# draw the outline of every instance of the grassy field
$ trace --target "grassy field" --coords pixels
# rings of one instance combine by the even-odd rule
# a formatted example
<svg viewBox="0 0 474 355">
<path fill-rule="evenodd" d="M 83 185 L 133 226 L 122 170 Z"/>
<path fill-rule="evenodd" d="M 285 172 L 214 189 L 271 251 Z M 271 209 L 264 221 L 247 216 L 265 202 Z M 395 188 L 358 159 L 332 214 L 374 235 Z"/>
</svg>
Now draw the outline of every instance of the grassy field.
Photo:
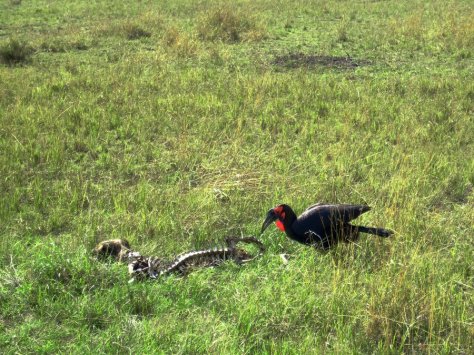
<svg viewBox="0 0 474 355">
<path fill-rule="evenodd" d="M 231 2 L 179 0 L 169 1 L 51 1 L 1 0 L 0 13 L 0 353 L 315 353 L 474 353 L 474 4 L 470 1 L 243 1 Z M 324 254 L 290 241 L 272 226 L 261 238 L 269 250 L 262 258 L 240 267 L 230 262 L 218 268 L 198 270 L 185 278 L 174 277 L 129 284 L 126 266 L 96 262 L 89 253 L 99 240 L 126 237 L 143 254 L 171 257 L 186 250 L 217 245 L 228 235 L 257 235 L 267 210 L 278 203 L 288 203 L 298 212 L 317 202 L 366 203 L 374 208 L 357 222 L 394 229 L 396 235 L 388 240 L 364 235 L 357 244 L 342 245 Z M 278 253 L 291 254 L 288 266 L 283 264 Z"/>
</svg>

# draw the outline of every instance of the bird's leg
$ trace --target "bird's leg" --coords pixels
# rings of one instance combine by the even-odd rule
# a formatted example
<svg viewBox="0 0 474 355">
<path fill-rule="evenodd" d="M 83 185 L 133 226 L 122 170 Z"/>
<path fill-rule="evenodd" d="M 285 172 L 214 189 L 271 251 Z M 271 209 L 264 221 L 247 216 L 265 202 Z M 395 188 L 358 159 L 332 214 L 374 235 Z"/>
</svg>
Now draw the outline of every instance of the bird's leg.
<svg viewBox="0 0 474 355">
<path fill-rule="evenodd" d="M 329 242 L 328 244 L 326 239 L 326 241 L 318 234 L 311 230 L 305 233 L 305 234 L 309 240 L 310 238 L 311 244 L 312 246 L 318 249 L 327 249 L 329 246 Z"/>
</svg>

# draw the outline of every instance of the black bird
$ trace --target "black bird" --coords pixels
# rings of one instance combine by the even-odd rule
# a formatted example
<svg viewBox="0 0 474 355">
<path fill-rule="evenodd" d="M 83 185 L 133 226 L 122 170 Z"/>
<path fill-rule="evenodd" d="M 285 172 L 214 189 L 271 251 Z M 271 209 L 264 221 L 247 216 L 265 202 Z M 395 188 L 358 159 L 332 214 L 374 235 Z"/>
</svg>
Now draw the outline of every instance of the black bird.
<svg viewBox="0 0 474 355">
<path fill-rule="evenodd" d="M 274 208 L 270 209 L 262 226 L 261 234 L 273 221 L 276 221 L 276 226 L 282 231 L 284 231 L 289 238 L 306 245 L 311 245 L 321 249 L 327 249 L 341 241 L 348 242 L 357 240 L 360 232 L 376 235 L 380 237 L 389 237 L 393 232 L 383 228 L 356 226 L 349 223 L 353 219 L 370 210 L 370 206 L 362 205 L 336 204 L 316 204 L 308 207 L 298 218 L 290 206 L 284 204 L 280 204 Z"/>
</svg>

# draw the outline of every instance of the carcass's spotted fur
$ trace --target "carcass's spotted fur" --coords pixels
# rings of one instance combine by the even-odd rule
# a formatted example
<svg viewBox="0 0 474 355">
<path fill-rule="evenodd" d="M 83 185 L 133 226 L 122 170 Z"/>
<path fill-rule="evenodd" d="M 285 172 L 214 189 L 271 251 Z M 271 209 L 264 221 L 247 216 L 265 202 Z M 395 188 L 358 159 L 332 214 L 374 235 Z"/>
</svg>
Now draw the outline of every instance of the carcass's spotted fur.
<svg viewBox="0 0 474 355">
<path fill-rule="evenodd" d="M 109 256 L 114 258 L 119 261 L 128 263 L 129 274 L 133 277 L 144 277 L 155 278 L 169 274 L 174 273 L 186 274 L 191 267 L 203 267 L 216 266 L 226 260 L 233 260 L 239 264 L 247 262 L 262 254 L 265 250 L 264 245 L 257 239 L 253 237 L 228 237 L 226 240 L 227 247 L 192 251 L 179 255 L 171 262 L 166 262 L 160 258 L 142 256 L 141 254 L 130 249 L 130 244 L 125 239 L 117 239 L 105 241 L 98 244 L 94 250 L 95 254 L 101 258 Z M 259 251 L 258 255 L 253 256 L 248 252 L 236 246 L 240 243 L 253 244 L 257 246 Z"/>
</svg>

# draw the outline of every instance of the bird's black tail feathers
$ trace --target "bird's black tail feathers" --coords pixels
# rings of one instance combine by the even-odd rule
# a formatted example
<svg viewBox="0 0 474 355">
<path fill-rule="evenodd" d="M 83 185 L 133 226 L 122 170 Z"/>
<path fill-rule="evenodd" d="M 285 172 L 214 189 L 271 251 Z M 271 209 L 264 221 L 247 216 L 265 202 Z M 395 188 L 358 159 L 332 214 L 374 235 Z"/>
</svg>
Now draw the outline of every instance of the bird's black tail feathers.
<svg viewBox="0 0 474 355">
<path fill-rule="evenodd" d="M 385 238 L 390 237 L 393 233 L 393 231 L 387 229 L 381 228 L 371 227 L 359 226 L 355 226 L 358 230 L 360 232 L 377 235 L 377 236 Z"/>
</svg>

